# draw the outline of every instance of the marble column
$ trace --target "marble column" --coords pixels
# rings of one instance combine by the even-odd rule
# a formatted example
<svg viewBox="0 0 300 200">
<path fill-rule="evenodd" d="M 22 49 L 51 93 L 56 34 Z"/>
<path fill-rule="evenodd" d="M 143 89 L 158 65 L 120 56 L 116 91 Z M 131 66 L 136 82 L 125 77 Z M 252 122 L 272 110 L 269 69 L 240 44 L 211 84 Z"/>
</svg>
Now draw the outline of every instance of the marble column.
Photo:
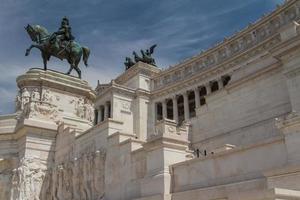
<svg viewBox="0 0 300 200">
<path fill-rule="evenodd" d="M 188 92 L 184 92 L 183 94 L 184 104 L 184 118 L 186 122 L 189 118 L 189 107 L 188 96 Z"/>
<path fill-rule="evenodd" d="M 175 94 L 172 98 L 173 104 L 173 119 L 177 124 L 178 122 L 178 108 L 177 97 Z"/>
<path fill-rule="evenodd" d="M 198 87 L 194 89 L 195 101 L 195 107 L 198 108 L 200 107 L 200 99 L 199 88 Z"/>
<path fill-rule="evenodd" d="M 165 98 L 162 102 L 162 117 L 163 119 L 167 119 L 167 101 Z"/>
<path fill-rule="evenodd" d="M 223 88 L 224 87 L 222 78 L 221 78 L 219 79 L 218 80 L 218 86 L 219 90 Z"/>
<path fill-rule="evenodd" d="M 208 83 L 205 85 L 207 94 L 208 96 L 211 92 L 211 87 L 210 83 Z"/>
</svg>

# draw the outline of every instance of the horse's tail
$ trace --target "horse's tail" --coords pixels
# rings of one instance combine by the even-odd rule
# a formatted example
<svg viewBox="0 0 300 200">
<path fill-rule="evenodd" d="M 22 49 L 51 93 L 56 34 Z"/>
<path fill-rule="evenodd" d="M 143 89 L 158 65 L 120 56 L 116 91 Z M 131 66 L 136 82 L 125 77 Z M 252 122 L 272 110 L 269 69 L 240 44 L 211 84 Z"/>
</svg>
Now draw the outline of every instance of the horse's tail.
<svg viewBox="0 0 300 200">
<path fill-rule="evenodd" d="M 88 66 L 88 60 L 90 53 L 90 52 L 89 48 L 85 47 L 82 47 L 83 53 L 83 61 L 86 67 Z"/>
</svg>

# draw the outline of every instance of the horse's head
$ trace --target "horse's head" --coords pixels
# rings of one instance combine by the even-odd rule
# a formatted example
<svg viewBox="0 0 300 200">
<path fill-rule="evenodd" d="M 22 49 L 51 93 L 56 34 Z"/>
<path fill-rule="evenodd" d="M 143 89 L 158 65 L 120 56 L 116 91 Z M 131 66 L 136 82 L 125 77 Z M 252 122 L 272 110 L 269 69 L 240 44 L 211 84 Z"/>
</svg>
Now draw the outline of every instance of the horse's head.
<svg viewBox="0 0 300 200">
<path fill-rule="evenodd" d="M 43 37 L 48 36 L 48 31 L 43 27 L 39 25 L 32 25 L 28 24 L 25 28 L 25 29 L 29 35 L 32 41 L 33 41 L 38 43 L 40 38 L 39 37 L 39 36 Z"/>
<path fill-rule="evenodd" d="M 34 27 L 29 24 L 25 27 L 25 29 L 29 35 L 32 41 L 37 42 L 38 38 L 37 40 L 37 33 L 34 28 Z"/>
</svg>

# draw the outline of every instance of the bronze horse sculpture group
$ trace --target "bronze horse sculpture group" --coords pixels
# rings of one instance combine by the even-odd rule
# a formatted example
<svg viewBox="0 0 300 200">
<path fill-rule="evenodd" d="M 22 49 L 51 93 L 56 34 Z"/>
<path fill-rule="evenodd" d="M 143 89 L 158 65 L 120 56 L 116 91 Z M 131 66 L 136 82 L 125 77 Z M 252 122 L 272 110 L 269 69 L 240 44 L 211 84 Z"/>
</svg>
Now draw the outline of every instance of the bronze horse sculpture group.
<svg viewBox="0 0 300 200">
<path fill-rule="evenodd" d="M 151 57 L 154 52 L 154 50 L 157 45 L 155 45 L 157 44 L 153 45 L 148 49 L 144 51 L 145 50 L 142 50 L 140 51 L 142 56 L 141 57 L 134 51 L 133 50 L 134 62 L 130 57 L 126 57 L 124 62 L 125 68 L 126 70 L 133 66 L 135 63 L 139 62 L 143 62 L 151 65 L 156 66 L 155 59 Z"/>
<path fill-rule="evenodd" d="M 32 44 L 26 51 L 26 56 L 28 56 L 32 48 L 36 48 L 40 50 L 42 58 L 43 58 L 44 70 L 47 70 L 47 61 L 49 61 L 50 57 L 53 56 L 62 60 L 66 59 L 70 65 L 70 68 L 66 74 L 70 74 L 74 68 L 78 74 L 78 77 L 81 78 L 81 71 L 78 66 L 78 65 L 83 55 L 83 61 L 86 67 L 88 64 L 88 58 L 91 51 L 86 47 L 81 46 L 81 45 L 74 41 L 68 42 L 67 46 L 63 46 L 60 44 L 58 36 L 54 34 L 49 34 L 46 28 L 39 25 L 30 25 L 28 24 L 25 28 L 31 39 L 35 44 Z"/>
</svg>

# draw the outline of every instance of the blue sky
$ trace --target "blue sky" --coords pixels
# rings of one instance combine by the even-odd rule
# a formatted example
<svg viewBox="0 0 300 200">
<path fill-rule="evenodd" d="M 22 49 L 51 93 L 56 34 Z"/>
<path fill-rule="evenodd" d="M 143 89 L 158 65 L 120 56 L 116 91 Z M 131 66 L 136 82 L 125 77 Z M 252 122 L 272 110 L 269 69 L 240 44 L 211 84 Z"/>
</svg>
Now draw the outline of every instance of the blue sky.
<svg viewBox="0 0 300 200">
<path fill-rule="evenodd" d="M 16 77 L 32 67 L 42 67 L 42 62 L 39 51 L 34 49 L 29 57 L 24 57 L 25 50 L 32 43 L 24 29 L 28 23 L 44 25 L 51 32 L 56 31 L 63 16 L 69 17 L 73 33 L 77 41 L 91 49 L 91 55 L 89 59 L 89 68 L 83 70 L 83 79 L 88 80 L 94 88 L 98 79 L 103 83 L 108 81 L 124 71 L 123 61 L 126 56 L 131 56 L 132 51 L 147 48 L 154 43 L 159 44 L 154 55 L 159 67 L 164 68 L 177 63 L 202 51 L 247 26 L 250 22 L 254 22 L 262 15 L 274 10 L 277 4 L 281 4 L 284 0 L 71 0 L 1 0 L 0 11 L 0 114 L 10 113 L 14 111 L 14 100 L 17 89 L 15 81 Z M 49 68 L 66 72 L 68 68 L 67 63 L 53 58 L 48 64 Z M 80 68 L 84 68 L 83 63 Z"/>
</svg>

